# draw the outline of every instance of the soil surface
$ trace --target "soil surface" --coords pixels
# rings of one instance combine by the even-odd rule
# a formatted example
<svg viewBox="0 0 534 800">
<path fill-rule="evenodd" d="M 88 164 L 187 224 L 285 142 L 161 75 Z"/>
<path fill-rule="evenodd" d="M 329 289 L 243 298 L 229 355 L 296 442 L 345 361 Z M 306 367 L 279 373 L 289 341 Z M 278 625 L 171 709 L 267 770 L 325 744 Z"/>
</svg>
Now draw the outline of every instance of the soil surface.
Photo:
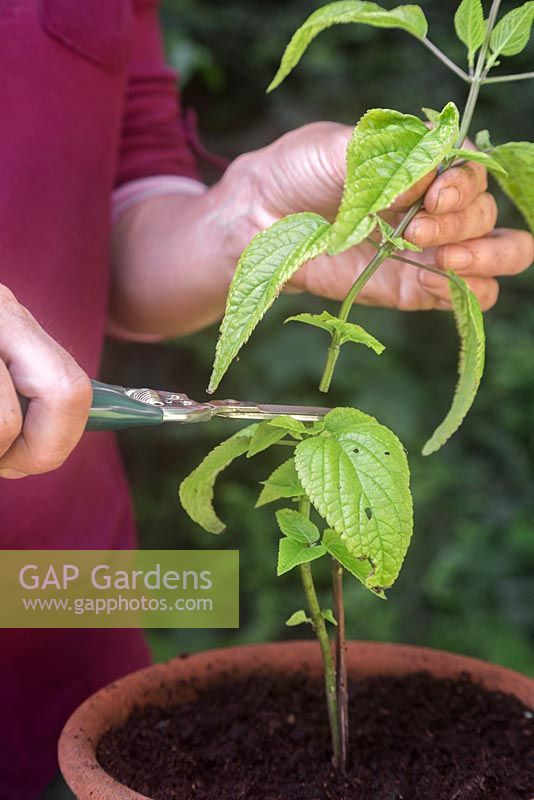
<svg viewBox="0 0 534 800">
<path fill-rule="evenodd" d="M 227 678 L 223 684 L 200 690 L 195 702 L 163 708 L 152 706 L 134 712 L 123 727 L 106 732 L 98 747 L 98 761 L 114 778 L 154 800 L 527 800 L 534 798 L 534 721 L 532 712 L 511 696 L 486 691 L 463 676 L 460 680 L 439 680 L 422 673 L 400 678 L 387 677 L 367 679 L 350 687 L 351 760 L 346 775 L 342 778 L 330 767 L 328 730 L 321 684 L 301 676 L 283 677 L 264 674 L 244 679 Z"/>
</svg>

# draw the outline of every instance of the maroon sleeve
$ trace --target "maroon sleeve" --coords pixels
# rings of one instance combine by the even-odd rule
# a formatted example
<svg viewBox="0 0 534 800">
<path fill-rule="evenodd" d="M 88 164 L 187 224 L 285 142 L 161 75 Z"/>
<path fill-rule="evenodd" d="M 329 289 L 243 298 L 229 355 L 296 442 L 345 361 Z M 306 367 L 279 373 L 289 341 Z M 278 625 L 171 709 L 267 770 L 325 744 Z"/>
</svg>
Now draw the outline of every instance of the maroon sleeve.
<svg viewBox="0 0 534 800">
<path fill-rule="evenodd" d="M 158 13 L 158 0 L 134 0 L 133 7 L 134 16 L 128 79 L 125 103 L 120 154 L 116 184 L 118 186 L 128 181 L 159 174 L 181 175 L 194 178 L 198 177 L 195 160 L 188 143 L 181 114 L 176 72 L 165 65 Z"/>
</svg>

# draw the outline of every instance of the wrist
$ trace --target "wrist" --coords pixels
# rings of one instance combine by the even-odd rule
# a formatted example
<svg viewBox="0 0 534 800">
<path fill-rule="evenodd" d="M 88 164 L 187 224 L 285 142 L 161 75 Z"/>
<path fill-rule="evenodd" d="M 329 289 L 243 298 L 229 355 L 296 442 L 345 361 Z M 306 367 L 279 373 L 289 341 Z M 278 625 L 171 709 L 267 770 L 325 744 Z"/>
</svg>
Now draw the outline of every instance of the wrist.
<svg viewBox="0 0 534 800">
<path fill-rule="evenodd" d="M 203 225 L 205 224 L 208 242 L 216 245 L 228 267 L 230 281 L 241 253 L 259 231 L 271 223 L 272 219 L 263 219 L 261 203 L 261 190 L 258 166 L 258 153 L 247 153 L 234 160 L 218 183 L 209 190 L 201 199 Z"/>
<path fill-rule="evenodd" d="M 239 157 L 215 186 L 195 196 L 168 195 L 151 197 L 128 209 L 116 223 L 113 230 L 112 317 L 120 326 L 136 333 L 164 336 L 188 333 L 213 323 L 222 315 L 228 288 L 241 252 L 261 227 L 257 219 L 258 196 L 255 158 L 253 154 Z"/>
</svg>

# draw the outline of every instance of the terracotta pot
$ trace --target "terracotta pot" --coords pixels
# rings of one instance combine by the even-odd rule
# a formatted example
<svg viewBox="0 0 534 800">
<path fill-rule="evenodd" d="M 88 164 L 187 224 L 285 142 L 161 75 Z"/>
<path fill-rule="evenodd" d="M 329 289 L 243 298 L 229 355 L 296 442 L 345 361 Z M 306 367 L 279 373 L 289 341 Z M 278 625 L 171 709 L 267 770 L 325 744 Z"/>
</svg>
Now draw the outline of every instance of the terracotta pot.
<svg viewBox="0 0 534 800">
<path fill-rule="evenodd" d="M 195 690 L 186 682 L 195 675 L 196 685 L 207 685 L 229 670 L 232 677 L 244 676 L 266 665 L 281 672 L 306 671 L 312 675 L 321 675 L 320 650 L 315 642 L 287 642 L 214 650 L 146 668 L 131 674 L 99 691 L 80 706 L 67 722 L 59 741 L 59 760 L 62 773 L 78 800 L 147 800 L 146 797 L 118 783 L 101 768 L 96 759 L 96 748 L 103 732 L 124 722 L 134 706 L 149 704 L 163 705 L 191 698 Z M 454 677 L 465 671 L 487 688 L 513 694 L 529 706 L 534 706 L 534 681 L 513 671 L 477 660 L 430 649 L 377 643 L 351 642 L 348 647 L 347 661 L 350 678 L 357 679 L 372 675 L 405 674 L 424 670 L 438 677 Z"/>
</svg>

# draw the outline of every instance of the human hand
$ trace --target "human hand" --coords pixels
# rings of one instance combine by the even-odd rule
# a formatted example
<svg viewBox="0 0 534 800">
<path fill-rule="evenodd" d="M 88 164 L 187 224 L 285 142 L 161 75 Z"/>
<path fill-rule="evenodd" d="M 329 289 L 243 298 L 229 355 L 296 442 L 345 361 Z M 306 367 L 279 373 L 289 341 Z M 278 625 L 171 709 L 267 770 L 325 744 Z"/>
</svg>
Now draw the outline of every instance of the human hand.
<svg viewBox="0 0 534 800">
<path fill-rule="evenodd" d="M 77 443 L 83 432 L 92 398 L 91 384 L 87 376 L 70 355 L 45 333 L 32 316 L 16 299 L 6 287 L 0 285 L 0 477 L 13 479 L 47 472 L 55 469 L 63 463 Z M 29 404 L 23 420 L 18 394 L 29 399 Z"/>
<path fill-rule="evenodd" d="M 454 271 L 466 279 L 485 311 L 497 301 L 498 293 L 497 276 L 517 274 L 528 267 L 534 259 L 534 239 L 527 231 L 494 228 L 498 211 L 493 196 L 487 192 L 487 174 L 483 165 L 471 163 L 449 169 L 437 178 L 435 173 L 431 174 L 398 199 L 388 214 L 388 220 L 394 225 L 415 201 L 424 196 L 424 207 L 405 231 L 405 238 L 423 248 L 421 253 L 408 253 L 411 259 Z M 334 218 L 341 199 L 345 169 L 345 151 L 351 132 L 351 128 L 335 123 L 314 123 L 287 134 L 265 149 L 245 157 L 244 165 L 254 174 L 256 198 L 250 209 L 257 229 L 266 227 L 287 214 L 306 210 L 320 213 L 328 219 Z M 358 295 L 358 303 L 410 310 L 450 308 L 448 281 L 444 278 L 389 258 Z M 372 245 L 363 243 L 334 257 L 322 256 L 301 268 L 288 286 L 332 299 L 342 299 L 375 252 Z"/>
</svg>

